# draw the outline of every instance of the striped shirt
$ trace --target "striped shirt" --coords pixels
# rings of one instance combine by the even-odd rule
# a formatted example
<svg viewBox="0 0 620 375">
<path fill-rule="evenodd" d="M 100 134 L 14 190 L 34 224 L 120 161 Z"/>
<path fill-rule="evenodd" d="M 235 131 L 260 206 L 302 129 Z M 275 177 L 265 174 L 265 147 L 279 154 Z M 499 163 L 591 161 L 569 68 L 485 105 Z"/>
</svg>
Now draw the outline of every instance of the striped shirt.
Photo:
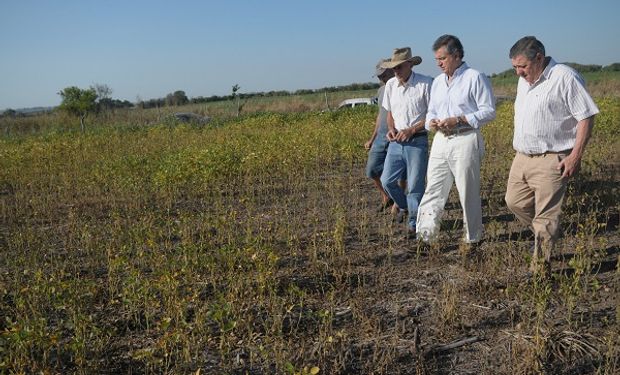
<svg viewBox="0 0 620 375">
<path fill-rule="evenodd" d="M 382 107 L 391 112 L 394 120 L 395 128 L 400 131 L 408 128 L 419 121 L 425 118 L 427 112 L 430 95 L 430 89 L 433 79 L 430 77 L 412 72 L 407 82 L 403 86 L 396 76 L 392 78 L 386 83 L 385 93 L 382 103 Z"/>
<path fill-rule="evenodd" d="M 431 98 L 425 126 L 430 131 L 430 120 L 435 119 L 442 120 L 450 117 L 465 116 L 470 126 L 477 129 L 495 118 L 496 114 L 495 107 L 495 102 L 491 85 L 488 78 L 483 74 L 469 67 L 464 61 L 455 71 L 452 81 L 448 84 L 448 76 L 444 73 L 437 76 L 433 82 L 431 92 Z"/>
<path fill-rule="evenodd" d="M 573 149 L 575 142 L 578 122 L 599 113 L 598 108 L 586 90 L 584 80 L 575 70 L 564 64 L 557 64 L 551 57 L 549 62 L 540 77 L 535 83 L 530 85 L 523 77 L 519 78 L 515 103 L 513 148 L 517 151 L 526 154 L 539 154 L 547 152 L 558 152 Z"/>
</svg>

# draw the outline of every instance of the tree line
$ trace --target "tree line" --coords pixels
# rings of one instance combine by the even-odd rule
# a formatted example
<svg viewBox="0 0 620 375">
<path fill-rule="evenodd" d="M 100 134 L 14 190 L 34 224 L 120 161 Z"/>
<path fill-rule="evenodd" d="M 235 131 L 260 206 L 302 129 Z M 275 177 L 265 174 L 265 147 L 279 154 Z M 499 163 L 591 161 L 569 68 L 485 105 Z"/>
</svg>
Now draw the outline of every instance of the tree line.
<svg viewBox="0 0 620 375">
<path fill-rule="evenodd" d="M 125 100 L 113 99 L 111 95 L 113 91 L 110 87 L 104 84 L 95 84 L 86 89 L 82 89 L 76 86 L 67 87 L 58 92 L 62 99 L 61 103 L 56 109 L 63 111 L 79 118 L 81 130 L 85 130 L 85 120 L 89 114 L 101 112 L 114 109 L 138 107 L 143 109 L 186 105 L 190 104 L 237 100 L 237 116 L 242 108 L 241 100 L 246 100 L 255 97 L 268 97 L 312 94 L 317 93 L 374 89 L 380 86 L 376 83 L 354 83 L 349 85 L 324 87 L 319 89 L 302 89 L 292 92 L 283 90 L 275 91 L 243 93 L 239 92 L 239 85 L 234 85 L 230 95 L 219 96 L 215 95 L 207 97 L 199 96 L 190 99 L 183 90 L 178 90 L 168 94 L 162 98 L 150 99 L 145 101 L 138 99 L 135 104 Z M 12 109 L 8 109 L 1 113 L 0 117 L 20 117 L 26 116 L 30 114 Z M 36 111 L 31 114 L 41 113 L 41 111 Z"/>
<path fill-rule="evenodd" d="M 87 89 L 81 89 L 75 86 L 67 87 L 58 93 L 63 99 L 58 109 L 76 116 L 80 119 L 81 128 L 84 129 L 84 121 L 89 113 L 95 113 L 112 109 L 137 107 L 142 109 L 165 107 L 233 100 L 237 100 L 239 112 L 241 108 L 240 100 L 245 100 L 256 97 L 271 97 L 327 93 L 343 91 L 355 91 L 377 89 L 380 84 L 368 82 L 337 86 L 330 86 L 317 89 L 301 89 L 294 91 L 276 90 L 261 92 L 240 93 L 238 85 L 233 86 L 233 92 L 229 95 L 214 95 L 206 97 L 200 96 L 189 98 L 183 90 L 178 90 L 168 94 L 164 97 L 146 100 L 137 99 L 135 104 L 126 100 L 112 99 L 112 89 L 104 84 L 95 84 Z M 581 73 L 600 72 L 620 72 L 620 63 L 615 63 L 605 66 L 593 64 L 581 64 L 569 62 L 565 63 Z M 12 117 L 24 116 L 28 114 L 12 109 L 8 109 L 1 113 L 0 117 Z M 508 69 L 504 71 L 490 76 L 492 78 L 505 78 L 514 77 L 514 69 Z"/>
<path fill-rule="evenodd" d="M 354 83 L 348 85 L 324 87 L 317 89 L 300 89 L 295 91 L 277 90 L 262 92 L 255 92 L 243 93 L 236 91 L 229 95 L 198 96 L 192 98 L 188 98 L 183 90 L 179 90 L 174 92 L 163 98 L 158 98 L 146 100 L 138 100 L 136 106 L 143 109 L 190 104 L 196 104 L 231 100 L 236 99 L 244 100 L 256 97 L 271 97 L 297 95 L 304 95 L 328 92 L 351 91 L 378 89 L 379 83 Z"/>
</svg>

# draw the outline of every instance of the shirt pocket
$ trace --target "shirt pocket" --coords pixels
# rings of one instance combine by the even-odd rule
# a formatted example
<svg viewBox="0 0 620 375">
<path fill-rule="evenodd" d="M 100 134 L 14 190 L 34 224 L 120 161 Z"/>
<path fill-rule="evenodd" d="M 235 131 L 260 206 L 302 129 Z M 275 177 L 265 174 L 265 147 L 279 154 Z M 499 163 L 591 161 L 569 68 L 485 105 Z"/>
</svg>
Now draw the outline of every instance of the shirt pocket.
<svg viewBox="0 0 620 375">
<path fill-rule="evenodd" d="M 423 89 L 420 87 L 410 87 L 407 93 L 408 100 L 410 108 L 416 113 L 426 113 L 427 109 L 427 104 Z"/>
</svg>

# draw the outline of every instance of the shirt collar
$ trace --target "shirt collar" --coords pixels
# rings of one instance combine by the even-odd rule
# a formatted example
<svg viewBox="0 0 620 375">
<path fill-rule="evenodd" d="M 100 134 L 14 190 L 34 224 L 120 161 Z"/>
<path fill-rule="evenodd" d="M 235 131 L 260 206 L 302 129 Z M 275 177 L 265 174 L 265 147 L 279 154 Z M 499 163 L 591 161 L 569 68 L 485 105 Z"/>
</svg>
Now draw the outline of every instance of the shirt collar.
<svg viewBox="0 0 620 375">
<path fill-rule="evenodd" d="M 407 81 L 403 85 L 397 78 L 398 86 L 405 87 L 405 88 L 408 87 L 413 86 L 413 83 L 415 74 L 412 69 L 410 76 Z"/>
<path fill-rule="evenodd" d="M 461 64 L 454 72 L 454 74 L 452 78 L 452 82 L 454 82 L 454 79 L 463 73 L 468 67 L 467 63 L 464 61 L 463 60 Z M 447 74 L 445 74 L 445 80 L 446 84 L 448 83 L 448 79 L 449 79 Z"/>
<path fill-rule="evenodd" d="M 556 65 L 556 63 L 552 57 L 548 58 L 550 59 L 542 74 L 541 73 L 541 77 L 544 77 L 545 79 L 549 79 L 551 72 L 552 68 Z"/>
<path fill-rule="evenodd" d="M 542 81 L 547 80 L 548 80 L 551 74 L 552 67 L 553 68 L 556 64 L 556 63 L 552 57 L 549 57 L 549 61 L 547 65 L 537 80 L 533 83 L 528 86 L 533 87 L 535 86 Z"/>
<path fill-rule="evenodd" d="M 464 60 L 461 65 L 455 70 L 454 75 L 455 76 L 457 76 L 463 73 L 468 67 L 467 63 Z"/>
</svg>

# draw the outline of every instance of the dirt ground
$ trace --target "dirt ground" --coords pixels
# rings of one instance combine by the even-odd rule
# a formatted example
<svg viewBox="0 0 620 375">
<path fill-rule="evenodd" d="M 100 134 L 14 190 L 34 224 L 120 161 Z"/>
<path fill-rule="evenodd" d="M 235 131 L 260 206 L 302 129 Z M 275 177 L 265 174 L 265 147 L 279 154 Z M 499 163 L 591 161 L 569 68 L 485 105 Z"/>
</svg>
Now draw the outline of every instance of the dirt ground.
<svg viewBox="0 0 620 375">
<path fill-rule="evenodd" d="M 349 228 L 344 239 L 344 255 L 321 275 L 304 254 L 280 259 L 280 279 L 283 285 L 294 285 L 312 297 L 304 310 L 291 312 L 291 324 L 307 326 L 309 334 L 316 323 L 307 312 L 329 309 L 333 327 L 327 340 L 339 348 L 327 350 L 318 343 L 313 350 L 325 350 L 326 373 L 480 374 L 553 373 L 563 374 L 612 373 L 618 369 L 618 316 L 620 237 L 618 233 L 618 201 L 604 212 L 588 212 L 597 219 L 597 229 L 586 237 L 579 223 L 573 222 L 574 212 L 565 213 L 564 235 L 553 257 L 551 280 L 542 282 L 528 275 L 527 267 L 533 240 L 533 234 L 518 223 L 503 204 L 502 184 L 490 183 L 483 207 L 486 239 L 474 253 L 461 246 L 462 214 L 454 187 L 446 208 L 440 242 L 429 248 L 421 247 L 417 242 L 404 238 L 404 224 L 395 223 L 389 213 L 375 213 L 377 194 L 368 181 L 354 177 L 352 182 L 361 188 L 362 208 L 348 213 Z M 369 221 L 369 231 L 356 233 L 355 221 Z M 599 181 L 595 184 L 600 189 L 609 188 Z M 592 179 L 577 187 L 592 186 Z M 605 179 L 614 182 L 614 172 Z M 575 205 L 569 202 L 567 209 L 575 209 Z M 606 194 L 615 194 L 612 188 Z"/>
</svg>

